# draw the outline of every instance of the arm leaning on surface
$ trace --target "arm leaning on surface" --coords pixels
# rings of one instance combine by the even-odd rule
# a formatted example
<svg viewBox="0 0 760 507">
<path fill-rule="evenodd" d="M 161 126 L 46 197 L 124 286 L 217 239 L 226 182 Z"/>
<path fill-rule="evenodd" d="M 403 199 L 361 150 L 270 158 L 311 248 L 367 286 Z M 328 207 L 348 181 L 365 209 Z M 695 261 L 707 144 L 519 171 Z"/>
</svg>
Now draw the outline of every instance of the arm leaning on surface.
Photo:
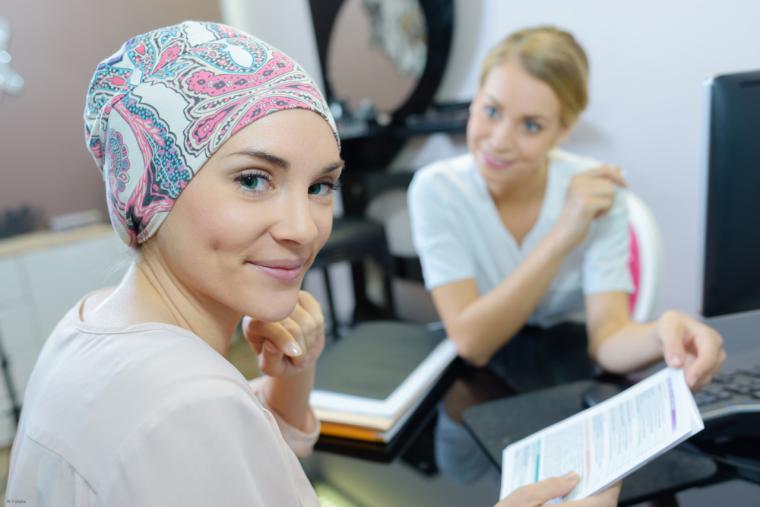
<svg viewBox="0 0 760 507">
<path fill-rule="evenodd" d="M 649 365 L 662 358 L 662 343 L 658 337 L 655 323 L 638 324 L 631 320 L 628 308 L 628 294 L 621 292 L 606 292 L 587 295 L 586 300 L 587 326 L 589 341 L 589 351 L 591 358 L 605 370 L 614 373 L 626 373 Z"/>
<path fill-rule="evenodd" d="M 646 366 L 663 358 L 670 367 L 684 367 L 687 382 L 691 388 L 698 388 L 706 384 L 720 368 L 726 357 L 723 347 L 723 339 L 715 330 L 687 315 L 673 310 L 665 311 L 656 322 L 642 324 L 631 321 L 628 309 L 627 294 L 618 292 L 591 294 L 586 299 L 590 354 L 603 369 L 617 373 L 626 373 Z"/>
<path fill-rule="evenodd" d="M 586 238 L 592 221 L 604 215 L 613 205 L 616 187 L 625 184 L 619 170 L 608 166 L 604 166 L 574 175 L 570 183 L 559 219 L 551 231 L 516 269 L 489 293 L 481 296 L 472 275 L 456 282 L 439 284 L 431 290 L 434 302 L 450 336 L 457 346 L 461 355 L 476 364 L 483 364 L 525 324 L 540 302 L 568 253 Z M 443 228 L 427 226 L 441 219 L 438 215 L 449 217 L 448 229 L 456 230 L 458 217 L 452 217 L 442 205 L 442 199 L 435 199 L 430 190 L 421 185 L 417 187 L 413 185 L 410 194 L 410 209 L 413 213 L 415 242 L 421 257 L 440 256 L 454 249 L 449 243 L 431 241 L 429 237 Z M 460 272 L 466 267 L 454 264 Z M 457 258 L 457 263 L 466 264 L 465 260 Z"/>
<path fill-rule="evenodd" d="M 436 308 L 444 323 L 449 336 L 454 342 L 461 356 L 474 364 L 485 365 L 495 352 L 510 340 L 519 329 L 523 327 L 538 305 L 559 269 L 568 250 L 550 233 L 531 253 L 518 268 L 485 296 L 480 294 L 476 283 L 472 278 L 433 288 L 431 292 Z"/>
</svg>

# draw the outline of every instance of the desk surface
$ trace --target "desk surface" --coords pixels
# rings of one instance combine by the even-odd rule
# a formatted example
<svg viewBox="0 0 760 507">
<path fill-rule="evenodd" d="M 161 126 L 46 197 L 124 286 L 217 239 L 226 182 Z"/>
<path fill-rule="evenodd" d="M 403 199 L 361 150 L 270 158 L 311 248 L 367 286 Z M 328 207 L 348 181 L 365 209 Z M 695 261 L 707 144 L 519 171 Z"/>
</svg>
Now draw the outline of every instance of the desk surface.
<svg viewBox="0 0 760 507">
<path fill-rule="evenodd" d="M 482 381 L 461 383 L 461 380 L 472 380 L 474 369 L 461 369 L 458 374 L 456 383 L 446 391 L 444 399 L 457 392 L 461 398 L 470 398 L 468 403 L 462 407 L 464 420 L 469 430 L 463 428 L 462 433 L 481 457 L 485 473 L 477 483 L 478 494 L 496 499 L 502 449 L 510 442 L 527 435 L 580 410 L 580 394 L 585 386 L 581 383 L 563 386 L 575 391 L 575 401 L 566 393 L 559 396 L 560 405 L 546 397 L 533 398 L 537 393 L 504 398 L 514 393 L 495 382 L 493 376 L 487 376 Z M 719 463 L 717 475 L 715 462 L 704 455 L 695 456 L 682 449 L 674 449 L 625 479 L 620 504 L 629 504 L 652 493 L 665 494 L 706 482 L 745 477 Z M 458 493 L 461 481 L 452 481 L 449 477 L 451 470 L 441 470 L 442 463 L 435 461 L 442 455 L 429 448 L 430 436 L 426 430 L 419 427 L 395 443 L 397 447 L 387 456 L 400 455 L 405 464 L 426 473 L 437 468 L 443 477 L 442 495 Z M 723 334 L 730 361 L 732 357 L 743 356 L 746 351 L 759 349 L 760 312 L 708 321 Z M 335 442 L 338 448 L 322 449 L 360 457 L 359 453 L 339 448 L 341 442 Z M 439 493 L 416 491 L 415 495 L 432 498 Z M 454 457 L 471 459 L 472 455 L 459 453 Z M 472 441 L 471 434 L 479 435 L 480 445 Z M 531 418 L 515 417 L 516 413 L 531 414 Z M 760 471 L 751 479 L 760 483 Z M 457 443 L 457 450 L 468 446 Z M 439 425 L 433 435 L 440 434 Z M 442 504 L 438 496 L 435 505 Z M 759 449 L 755 440 L 752 448 Z M 419 465 L 428 465 L 426 471 Z M 471 490 L 463 489 L 468 495 Z M 378 468 L 371 468 L 373 474 Z M 396 475 L 389 473 L 396 481 Z"/>
<path fill-rule="evenodd" d="M 496 467 L 501 467 L 501 452 L 505 446 L 581 410 L 581 395 L 594 381 L 580 381 L 536 392 L 493 401 L 464 410 L 464 422 Z M 676 448 L 649 463 L 625 479 L 620 498 L 620 505 L 627 505 L 688 488 L 708 481 L 717 473 L 717 467 L 710 459 Z"/>
</svg>

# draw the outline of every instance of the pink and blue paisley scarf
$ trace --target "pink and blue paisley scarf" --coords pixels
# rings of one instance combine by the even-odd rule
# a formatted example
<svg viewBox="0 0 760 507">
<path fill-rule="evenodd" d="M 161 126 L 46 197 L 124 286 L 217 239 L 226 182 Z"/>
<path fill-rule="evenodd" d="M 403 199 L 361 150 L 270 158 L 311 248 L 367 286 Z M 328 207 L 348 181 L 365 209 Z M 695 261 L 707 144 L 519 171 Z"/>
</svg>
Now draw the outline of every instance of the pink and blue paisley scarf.
<svg viewBox="0 0 760 507">
<path fill-rule="evenodd" d="M 229 26 L 205 22 L 186 22 L 155 30 L 131 39 L 115 54 L 98 65 L 88 89 L 84 114 L 86 143 L 104 177 L 110 217 L 113 226 L 123 241 L 133 247 L 143 243 L 156 232 L 182 191 L 206 161 L 225 141 L 244 127 L 273 112 L 298 108 L 317 112 L 328 122 L 337 140 L 337 130 L 326 103 L 314 82 L 298 64 L 289 57 L 261 40 Z"/>
</svg>

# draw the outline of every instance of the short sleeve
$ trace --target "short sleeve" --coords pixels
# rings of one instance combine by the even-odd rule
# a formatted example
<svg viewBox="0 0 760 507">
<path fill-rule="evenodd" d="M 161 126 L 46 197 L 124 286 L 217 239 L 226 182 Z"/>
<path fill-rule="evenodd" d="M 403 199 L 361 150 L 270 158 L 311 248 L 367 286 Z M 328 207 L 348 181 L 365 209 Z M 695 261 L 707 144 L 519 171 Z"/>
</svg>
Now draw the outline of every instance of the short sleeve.
<svg viewBox="0 0 760 507">
<path fill-rule="evenodd" d="M 186 506 L 222 505 L 231 507 L 244 506 L 276 506 L 318 505 L 318 500 L 297 460 L 283 440 L 270 416 L 242 386 L 226 380 L 206 380 L 183 385 L 178 393 L 171 393 L 171 402 L 154 411 L 123 441 L 113 476 L 99 494 L 103 505 L 116 507 L 181 505 Z"/>
<path fill-rule="evenodd" d="M 288 423 L 273 410 L 268 405 L 264 392 L 265 383 L 269 381 L 269 377 L 263 376 L 248 381 L 254 393 L 262 404 L 269 409 L 276 421 L 284 439 L 296 455 L 300 457 L 305 457 L 311 453 L 320 433 L 320 423 L 313 411 L 310 408 L 309 415 L 308 432 L 304 432 Z"/>
<path fill-rule="evenodd" d="M 624 292 L 631 293 L 634 289 L 629 267 L 630 245 L 630 237 L 627 204 L 627 193 L 623 190 L 617 189 L 613 206 L 608 213 L 594 222 L 588 239 L 589 243 L 584 256 L 583 265 L 583 290 L 586 295 L 595 293 L 608 292 Z"/>
<path fill-rule="evenodd" d="M 452 195 L 451 189 L 446 187 L 434 173 L 426 172 L 424 168 L 416 174 L 409 188 L 408 201 L 413 243 L 421 262 L 426 289 L 430 289 L 453 282 L 476 277 L 474 263 L 467 249 L 467 245 L 460 234 L 462 223 L 461 217 L 456 216 L 456 198 L 465 198 Z"/>
</svg>

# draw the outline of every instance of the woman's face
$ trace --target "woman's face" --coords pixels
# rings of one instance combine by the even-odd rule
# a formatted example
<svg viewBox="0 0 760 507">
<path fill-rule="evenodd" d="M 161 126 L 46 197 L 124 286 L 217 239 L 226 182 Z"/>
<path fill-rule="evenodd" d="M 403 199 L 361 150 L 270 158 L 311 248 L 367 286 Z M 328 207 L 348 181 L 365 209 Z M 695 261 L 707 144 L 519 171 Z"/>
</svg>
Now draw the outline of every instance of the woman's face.
<svg viewBox="0 0 760 507">
<path fill-rule="evenodd" d="M 497 191 L 514 182 L 518 182 L 538 173 L 545 163 L 548 152 L 559 142 L 566 131 L 560 120 L 560 103 L 554 92 L 546 83 L 533 77 L 518 63 L 509 61 L 494 67 L 490 70 L 471 106 L 467 130 L 467 143 L 479 170 L 491 189 Z"/>
<path fill-rule="evenodd" d="M 304 275 L 328 237 L 332 228 L 333 193 L 343 166 L 335 139 L 326 121 L 314 112 L 296 109 L 273 113 L 249 125 L 229 139 L 206 163 L 181 194 L 155 238 L 164 264 L 181 289 L 207 311 L 246 314 L 260 320 L 277 321 L 287 317 L 294 309 Z"/>
</svg>

